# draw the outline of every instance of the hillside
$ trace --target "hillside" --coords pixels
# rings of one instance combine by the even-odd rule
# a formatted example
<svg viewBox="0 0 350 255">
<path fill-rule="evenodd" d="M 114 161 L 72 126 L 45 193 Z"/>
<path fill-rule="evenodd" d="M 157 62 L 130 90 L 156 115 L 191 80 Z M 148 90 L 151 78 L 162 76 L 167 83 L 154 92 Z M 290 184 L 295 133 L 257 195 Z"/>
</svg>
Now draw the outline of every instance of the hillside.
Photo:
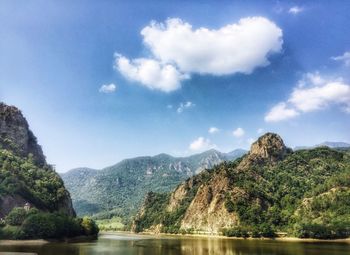
<svg viewBox="0 0 350 255">
<path fill-rule="evenodd" d="M 87 215 L 98 214 L 97 218 L 109 218 L 114 215 L 124 217 L 128 217 L 135 214 L 141 204 L 144 197 L 149 191 L 162 192 L 168 192 L 173 189 L 181 182 L 205 169 L 209 169 L 226 160 L 231 160 L 244 154 L 245 150 L 238 150 L 228 153 L 224 153 L 214 150 L 210 150 L 205 152 L 187 157 L 175 157 L 165 154 L 160 154 L 153 157 L 140 157 L 124 160 L 117 164 L 100 170 L 96 170 L 85 168 L 74 169 L 65 173 L 61 174 L 67 188 L 70 192 L 72 196 L 74 207 L 79 215 Z"/>
<path fill-rule="evenodd" d="M 287 232 L 287 234 L 302 237 L 327 238 L 337 238 L 350 236 L 350 151 L 336 151 L 327 147 L 323 147 L 307 150 L 301 150 L 294 152 L 286 147 L 279 135 L 267 133 L 252 144 L 250 152 L 241 158 L 229 163 L 225 162 L 210 170 L 204 171 L 180 184 L 172 193 L 149 193 L 133 224 L 133 230 L 137 232 L 142 231 L 165 232 L 175 233 L 182 232 L 197 232 L 221 234 L 232 236 L 272 236 L 279 231 Z"/>
<path fill-rule="evenodd" d="M 20 111 L 15 107 L 0 103 L 0 217 L 4 217 L 15 207 L 22 207 L 27 202 L 31 204 L 35 207 L 44 211 L 59 211 L 72 216 L 75 215 L 70 196 L 58 174 L 46 162 L 43 152 L 34 135 L 30 130 L 27 122 Z"/>
<path fill-rule="evenodd" d="M 15 107 L 0 103 L 0 221 L 0 239 L 31 239 L 72 237 L 85 235 L 97 237 L 98 228 L 93 220 L 86 218 L 82 219 L 76 218 L 69 192 L 65 189 L 62 179 L 46 161 L 40 145 L 38 145 L 36 137 L 30 130 L 27 122 L 20 110 Z"/>
</svg>

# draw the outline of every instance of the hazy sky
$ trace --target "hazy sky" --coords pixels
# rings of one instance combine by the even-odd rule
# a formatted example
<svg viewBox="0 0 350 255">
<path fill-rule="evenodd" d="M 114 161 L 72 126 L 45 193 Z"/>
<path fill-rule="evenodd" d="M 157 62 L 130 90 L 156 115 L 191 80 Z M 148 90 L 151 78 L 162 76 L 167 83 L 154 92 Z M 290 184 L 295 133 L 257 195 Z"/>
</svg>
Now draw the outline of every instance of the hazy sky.
<svg viewBox="0 0 350 255">
<path fill-rule="evenodd" d="M 145 155 L 152 155 L 164 152 L 174 155 L 187 155 L 212 148 L 227 151 L 237 148 L 249 148 L 250 143 L 261 134 L 268 131 L 278 132 L 289 146 L 316 144 L 325 141 L 350 141 L 350 1 L 111 1 L 23 1 L 1 0 L 0 5 L 0 101 L 20 107 L 43 148 L 49 162 L 56 165 L 59 172 L 82 166 L 101 168 L 115 163 L 124 158 Z"/>
</svg>

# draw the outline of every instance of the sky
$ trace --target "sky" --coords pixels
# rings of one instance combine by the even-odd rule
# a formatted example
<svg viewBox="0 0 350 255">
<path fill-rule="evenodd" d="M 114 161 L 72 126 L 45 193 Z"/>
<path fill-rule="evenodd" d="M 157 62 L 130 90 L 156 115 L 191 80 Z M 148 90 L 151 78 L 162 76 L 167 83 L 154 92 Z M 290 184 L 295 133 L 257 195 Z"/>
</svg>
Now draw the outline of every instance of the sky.
<svg viewBox="0 0 350 255">
<path fill-rule="evenodd" d="M 58 173 L 78 167 L 104 168 L 125 158 L 166 153 L 176 156 L 186 156 L 213 148 L 225 152 L 238 148 L 248 149 L 251 143 L 266 132 L 277 132 L 289 147 L 317 144 L 326 141 L 350 142 L 350 1 L 152 1 L 51 1 L 1 0 L 0 5 L 0 100 L 21 109 L 42 146 L 48 162 L 56 166 Z"/>
</svg>

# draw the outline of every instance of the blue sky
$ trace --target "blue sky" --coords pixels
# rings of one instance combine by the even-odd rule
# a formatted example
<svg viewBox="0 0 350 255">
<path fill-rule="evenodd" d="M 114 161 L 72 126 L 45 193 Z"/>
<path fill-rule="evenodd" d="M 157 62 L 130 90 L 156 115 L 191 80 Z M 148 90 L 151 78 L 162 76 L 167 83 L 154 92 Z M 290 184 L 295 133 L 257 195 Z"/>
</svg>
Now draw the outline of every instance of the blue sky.
<svg viewBox="0 0 350 255">
<path fill-rule="evenodd" d="M 326 141 L 350 141 L 350 1 L 73 1 L 0 1 L 0 101 L 20 107 L 43 148 L 49 162 L 56 165 L 58 172 L 81 166 L 99 168 L 113 164 L 125 158 L 143 155 L 153 155 L 164 152 L 174 155 L 187 155 L 212 148 L 227 151 L 237 148 L 248 148 L 251 142 L 264 132 L 271 131 L 279 133 L 289 146 L 311 145 Z"/>
</svg>

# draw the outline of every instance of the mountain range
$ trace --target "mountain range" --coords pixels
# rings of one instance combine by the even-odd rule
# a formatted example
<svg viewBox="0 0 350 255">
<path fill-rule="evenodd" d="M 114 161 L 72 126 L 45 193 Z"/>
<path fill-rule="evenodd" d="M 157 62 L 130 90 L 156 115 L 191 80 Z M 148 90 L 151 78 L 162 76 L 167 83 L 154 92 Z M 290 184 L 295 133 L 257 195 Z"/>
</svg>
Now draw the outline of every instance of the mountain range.
<svg viewBox="0 0 350 255">
<path fill-rule="evenodd" d="M 229 161 L 237 158 L 245 154 L 246 150 L 238 149 L 228 153 L 223 153 L 213 149 L 205 152 L 187 157 L 175 157 L 165 154 L 160 154 L 153 157 L 149 156 L 126 159 L 112 166 L 99 170 L 87 168 L 77 168 L 61 174 L 62 178 L 72 197 L 74 207 L 78 215 L 97 215 L 99 217 L 104 218 L 116 215 L 123 217 L 133 215 L 136 213 L 145 196 L 149 191 L 162 192 L 168 192 L 175 188 L 178 184 L 192 176 L 199 173 L 205 169 L 209 169 L 224 161 Z"/>
</svg>

